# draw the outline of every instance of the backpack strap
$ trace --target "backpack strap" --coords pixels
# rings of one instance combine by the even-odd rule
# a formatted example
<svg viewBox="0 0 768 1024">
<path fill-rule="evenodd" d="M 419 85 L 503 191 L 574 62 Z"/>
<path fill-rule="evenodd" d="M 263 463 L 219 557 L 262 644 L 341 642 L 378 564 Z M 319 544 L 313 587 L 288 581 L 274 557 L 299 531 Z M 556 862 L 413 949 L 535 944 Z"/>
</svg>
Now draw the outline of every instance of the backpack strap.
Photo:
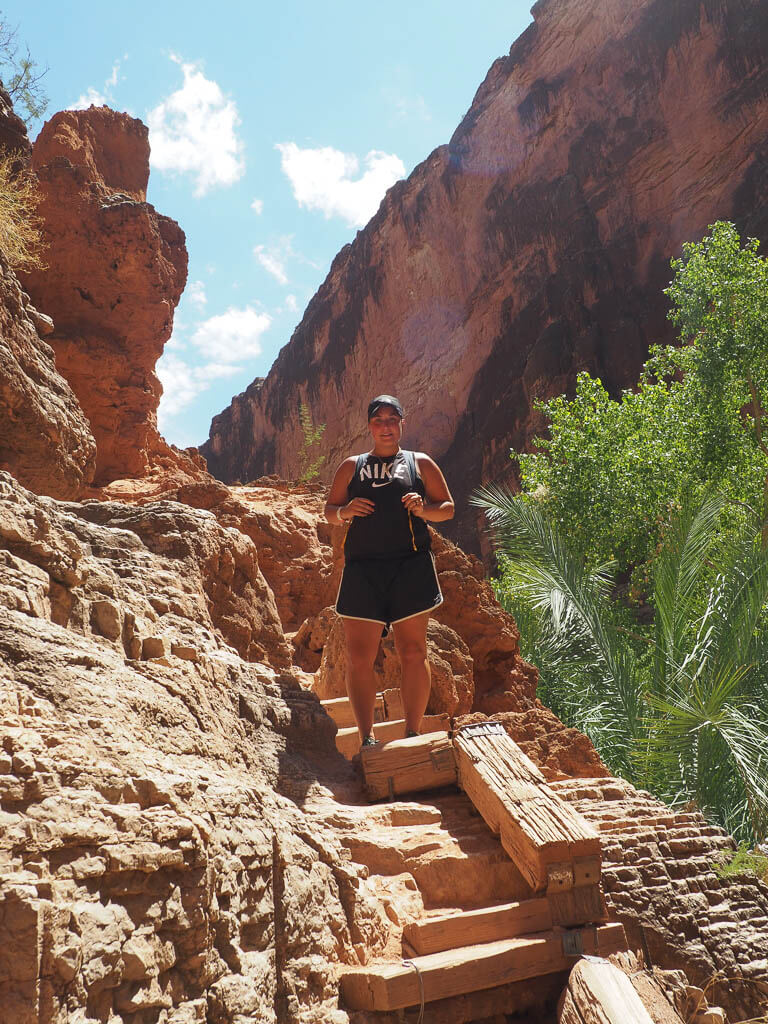
<svg viewBox="0 0 768 1024">
<path fill-rule="evenodd" d="M 402 454 L 404 458 L 405 463 L 408 468 L 410 479 L 410 486 L 413 487 L 416 481 L 420 477 L 414 451 L 402 450 Z"/>
</svg>

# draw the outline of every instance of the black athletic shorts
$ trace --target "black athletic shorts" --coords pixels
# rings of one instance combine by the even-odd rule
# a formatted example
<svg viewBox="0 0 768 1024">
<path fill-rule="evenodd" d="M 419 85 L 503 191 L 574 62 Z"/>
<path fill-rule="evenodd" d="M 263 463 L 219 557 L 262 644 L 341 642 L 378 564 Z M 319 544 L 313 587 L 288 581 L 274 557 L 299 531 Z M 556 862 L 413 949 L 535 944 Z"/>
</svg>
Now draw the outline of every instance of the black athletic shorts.
<svg viewBox="0 0 768 1024">
<path fill-rule="evenodd" d="M 443 600 L 432 554 L 427 550 L 396 558 L 356 560 L 345 565 L 336 604 L 337 613 L 342 617 L 378 622 L 385 626 L 410 618 L 439 606 Z"/>
</svg>

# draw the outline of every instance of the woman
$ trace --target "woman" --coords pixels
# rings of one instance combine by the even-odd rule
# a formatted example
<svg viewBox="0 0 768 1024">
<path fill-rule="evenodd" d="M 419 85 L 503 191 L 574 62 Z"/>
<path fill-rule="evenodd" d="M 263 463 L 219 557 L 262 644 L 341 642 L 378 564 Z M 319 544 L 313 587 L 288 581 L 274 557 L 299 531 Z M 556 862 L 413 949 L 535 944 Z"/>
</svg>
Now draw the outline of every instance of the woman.
<svg viewBox="0 0 768 1024">
<path fill-rule="evenodd" d="M 347 653 L 347 690 L 363 746 L 374 745 L 373 720 L 376 691 L 374 663 L 382 636 L 392 624 L 396 648 L 402 664 L 401 688 L 407 736 L 417 735 L 429 696 L 431 680 L 427 654 L 426 635 L 429 613 L 443 601 L 430 548 L 430 536 L 426 523 L 446 521 L 454 516 L 454 504 L 441 470 L 429 456 L 400 449 L 405 415 L 399 400 L 391 395 L 380 395 L 368 405 L 368 424 L 374 447 L 367 453 L 347 458 L 336 472 L 324 512 L 329 522 L 346 526 L 344 545 L 345 566 L 335 608 L 344 621 Z"/>
</svg>

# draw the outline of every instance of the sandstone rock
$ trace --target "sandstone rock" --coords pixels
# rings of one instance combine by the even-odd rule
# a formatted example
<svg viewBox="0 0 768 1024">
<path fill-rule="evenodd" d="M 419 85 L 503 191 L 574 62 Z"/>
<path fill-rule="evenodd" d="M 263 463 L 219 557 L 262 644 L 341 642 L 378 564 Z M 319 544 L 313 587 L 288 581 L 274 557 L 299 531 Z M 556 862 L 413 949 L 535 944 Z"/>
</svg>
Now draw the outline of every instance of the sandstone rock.
<svg viewBox="0 0 768 1024">
<path fill-rule="evenodd" d="M 451 716 L 465 714 L 472 706 L 474 694 L 473 663 L 467 646 L 453 630 L 438 622 L 430 621 L 427 630 L 427 646 L 432 679 L 432 686 L 427 711 L 428 715 L 445 713 Z M 342 620 L 330 609 L 325 609 L 325 619 L 332 621 L 330 632 L 324 644 L 322 658 L 313 689 L 320 699 L 329 699 L 346 695 L 346 652 Z M 400 660 L 396 652 L 394 634 L 392 630 L 382 642 L 376 663 L 377 691 L 399 689 L 402 678 Z"/>
<path fill-rule="evenodd" d="M 603 763 L 589 739 L 577 730 L 566 726 L 549 710 L 536 699 L 535 706 L 526 710 L 501 712 L 490 716 L 490 720 L 501 722 L 507 732 L 514 741 L 533 762 L 537 764 L 548 781 L 570 778 L 598 778 L 610 776 L 610 772 Z M 463 725 L 485 720 L 486 716 L 478 712 L 459 717 L 455 724 L 457 728 Z"/>
<path fill-rule="evenodd" d="M 256 630 L 252 612 L 249 651 L 264 642 L 269 661 L 246 663 L 230 648 L 226 625 L 235 612 L 215 613 L 216 593 L 206 594 L 205 566 L 220 566 L 227 550 L 238 568 L 228 582 L 260 607 L 253 542 L 222 527 L 208 514 L 168 503 L 140 508 L 108 504 L 63 504 L 25 492 L 6 474 L 1 478 L 0 551 L 15 573 L 10 588 L 0 575 L 0 755 L 0 1017 L 2 1024 L 97 1019 L 136 1024 L 143 1020 L 187 1022 L 216 1019 L 235 1024 L 246 1010 L 261 1021 L 343 1022 L 335 996 L 334 964 L 358 961 L 355 942 L 375 950 L 382 918 L 359 870 L 344 863 L 337 839 L 281 793 L 308 794 L 317 774 L 306 757 L 327 758 L 331 773 L 351 771 L 334 750 L 332 726 L 316 701 L 279 668 L 287 653 L 276 612 Z M 112 608 L 147 636 L 174 636 L 200 653 L 197 661 L 133 662 L 103 628 L 114 621 Z M 31 591 L 52 571 L 71 600 L 29 611 L 15 605 L 25 574 Z"/>
<path fill-rule="evenodd" d="M 323 479 L 327 481 L 344 456 L 365 449 L 365 403 L 389 380 L 407 410 L 405 444 L 437 457 L 457 498 L 458 516 L 453 529 L 464 547 L 478 550 L 478 516 L 465 500 L 476 484 L 513 478 L 508 447 L 525 448 L 544 425 L 532 403 L 572 388 L 577 371 L 589 368 L 614 392 L 635 382 L 649 344 L 673 339 L 661 290 L 669 282 L 669 262 L 684 241 L 701 237 L 714 219 L 734 219 L 746 233 L 766 237 L 767 72 L 762 56 L 768 43 L 768 12 L 762 0 L 677 0 L 674 17 L 664 17 L 658 0 L 543 1 L 533 7 L 534 22 L 491 69 L 453 137 L 388 192 L 374 218 L 338 255 L 292 337 L 263 381 L 256 381 L 214 419 L 203 452 L 213 473 L 227 482 L 273 472 L 295 478 L 301 439 L 299 407 L 304 402 L 315 423 L 325 423 Z"/>
<path fill-rule="evenodd" d="M 768 886 L 758 880 L 733 882 L 718 878 L 714 868 L 723 851 L 734 848 L 733 840 L 695 811 L 675 811 L 620 779 L 583 779 L 552 781 L 551 787 L 601 830 L 603 853 L 602 881 L 610 917 L 623 922 L 631 948 L 647 951 L 655 970 L 680 972 L 676 988 L 664 977 L 661 986 L 672 995 L 676 1011 L 687 1021 L 697 1004 L 687 996 L 691 985 L 697 986 L 737 1021 L 766 1013 L 768 999 L 752 981 L 761 974 L 757 962 L 764 959 L 765 931 L 768 927 Z M 687 840 L 685 848 L 676 845 L 677 840 Z"/>
<path fill-rule="evenodd" d="M 518 710 L 530 706 L 535 696 L 539 671 L 522 659 L 519 652 L 519 633 L 512 617 L 502 609 L 495 597 L 479 560 L 467 554 L 432 529 L 433 551 L 444 601 L 434 614 L 436 619 L 448 626 L 460 635 L 468 647 L 473 661 L 475 686 L 474 708 L 490 714 L 505 710 Z"/>
<path fill-rule="evenodd" d="M 12 473 L 23 485 L 41 493 L 63 499 L 78 498 L 93 478 L 95 470 L 95 442 L 88 422 L 70 386 L 57 370 L 52 349 L 42 340 L 33 320 L 33 309 L 25 299 L 16 276 L 0 253 L 0 468 Z"/>
<path fill-rule="evenodd" d="M 149 160 L 148 132 L 141 122 L 103 107 L 58 113 L 45 124 L 36 141 L 31 159 L 43 199 L 39 211 L 44 223 L 47 269 L 21 275 L 36 309 L 52 318 L 55 326 L 50 338 L 59 372 L 66 378 L 87 416 L 97 444 L 96 485 L 103 485 L 120 478 L 145 476 L 160 458 L 184 471 L 189 478 L 203 475 L 202 466 L 164 444 L 157 433 L 156 412 L 162 388 L 153 370 L 172 329 L 173 313 L 186 281 L 187 261 L 184 234 L 175 222 L 159 214 L 146 201 Z"/>
<path fill-rule="evenodd" d="M 0 152 L 5 153 L 16 153 L 18 157 L 18 163 L 20 167 L 29 165 L 31 154 L 31 148 L 26 127 L 23 120 L 15 113 L 10 96 L 4 87 L 0 86 Z"/>
</svg>

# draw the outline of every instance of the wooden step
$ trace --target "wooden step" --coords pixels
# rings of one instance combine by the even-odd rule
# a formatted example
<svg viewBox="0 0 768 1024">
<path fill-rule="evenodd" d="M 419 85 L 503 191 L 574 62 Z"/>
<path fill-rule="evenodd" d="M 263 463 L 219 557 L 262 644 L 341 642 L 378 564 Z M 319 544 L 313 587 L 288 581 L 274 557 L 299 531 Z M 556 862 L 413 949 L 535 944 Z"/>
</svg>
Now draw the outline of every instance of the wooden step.
<svg viewBox="0 0 768 1024">
<path fill-rule="evenodd" d="M 420 1005 L 422 996 L 425 1002 L 454 997 L 480 990 L 569 969 L 578 954 L 571 954 L 566 950 L 578 947 L 580 952 L 604 956 L 627 948 L 623 926 L 619 922 L 581 929 L 570 932 L 555 930 L 478 945 L 473 945 L 413 958 L 409 963 L 372 964 L 362 968 L 349 968 L 340 978 L 341 994 L 347 1009 L 385 1011 Z"/>
<path fill-rule="evenodd" d="M 420 956 L 452 949 L 462 946 L 487 943 L 538 932 L 549 931 L 553 926 L 549 902 L 545 897 L 508 903 L 492 907 L 440 915 L 414 922 L 405 927 L 403 937 Z"/>
<path fill-rule="evenodd" d="M 510 738 L 500 723 L 487 722 L 463 727 L 454 738 L 459 783 L 492 830 L 499 835 L 502 845 L 534 891 L 554 893 L 566 891 L 577 885 L 594 885 L 599 882 L 601 849 L 599 832 L 570 805 L 551 790 L 539 770 Z"/>
<path fill-rule="evenodd" d="M 457 777 L 453 746 L 446 732 L 433 732 L 419 736 L 390 741 L 379 746 L 361 748 L 361 759 L 367 794 L 371 800 L 390 798 L 406 793 L 436 788 L 456 783 Z"/>
<path fill-rule="evenodd" d="M 350 760 L 360 750 L 360 737 L 357 727 L 338 729 L 336 736 L 336 747 L 343 756 Z M 401 719 L 397 721 L 386 721 L 374 724 L 373 730 L 375 738 L 382 743 L 405 738 L 405 720 Z M 451 722 L 447 714 L 441 715 L 425 716 L 422 721 L 422 733 L 443 732 L 447 733 Z"/>
<path fill-rule="evenodd" d="M 351 704 L 347 696 L 341 698 L 331 699 L 320 701 L 321 705 L 334 720 L 338 729 L 357 727 Z M 374 709 L 374 722 L 383 722 L 387 717 L 384 701 L 382 694 L 377 694 Z"/>
</svg>

